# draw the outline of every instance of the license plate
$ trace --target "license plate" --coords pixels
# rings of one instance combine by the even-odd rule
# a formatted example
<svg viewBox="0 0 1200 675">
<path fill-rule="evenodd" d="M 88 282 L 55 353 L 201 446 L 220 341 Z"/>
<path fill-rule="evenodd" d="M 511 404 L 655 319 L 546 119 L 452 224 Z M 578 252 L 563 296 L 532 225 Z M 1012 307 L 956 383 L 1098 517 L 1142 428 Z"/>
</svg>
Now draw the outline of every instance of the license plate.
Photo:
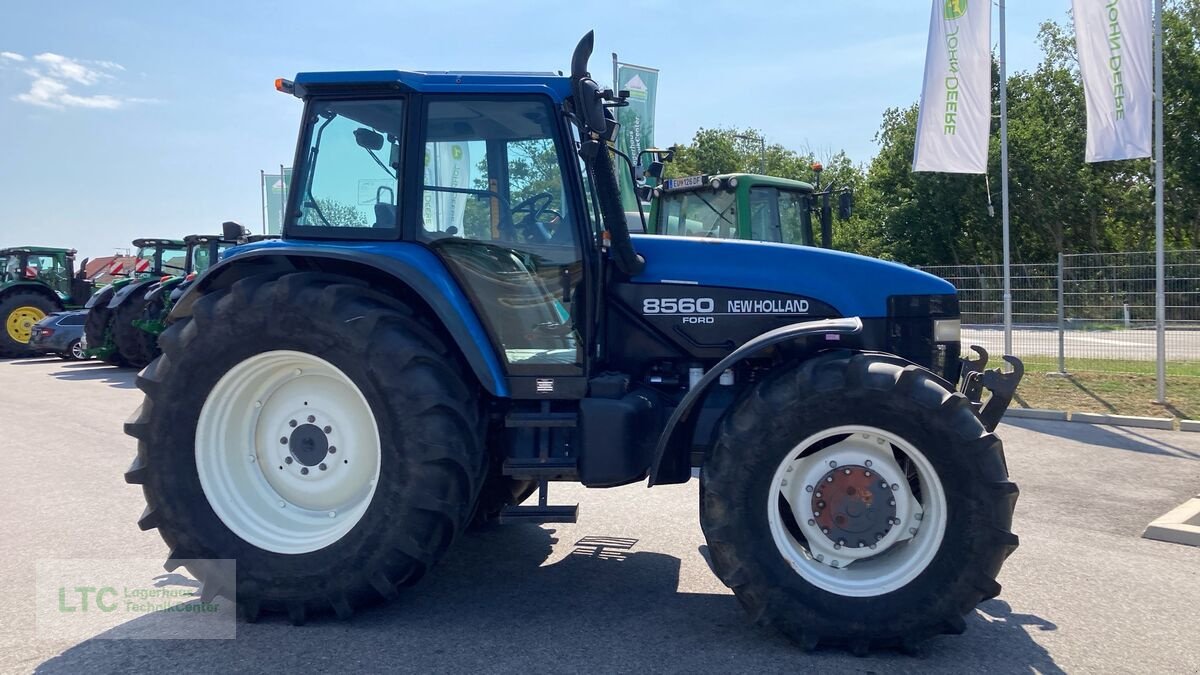
<svg viewBox="0 0 1200 675">
<path fill-rule="evenodd" d="M 666 180 L 666 186 L 668 190 L 687 188 L 702 186 L 704 182 L 703 176 L 692 176 Z"/>
</svg>

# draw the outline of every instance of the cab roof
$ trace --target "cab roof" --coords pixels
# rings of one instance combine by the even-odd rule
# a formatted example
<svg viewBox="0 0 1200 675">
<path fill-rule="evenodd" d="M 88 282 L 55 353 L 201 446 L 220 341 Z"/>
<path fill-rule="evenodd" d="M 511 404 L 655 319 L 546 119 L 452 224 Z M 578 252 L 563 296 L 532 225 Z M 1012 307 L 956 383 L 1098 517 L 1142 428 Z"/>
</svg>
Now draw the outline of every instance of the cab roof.
<svg viewBox="0 0 1200 675">
<path fill-rule="evenodd" d="M 687 192 L 704 189 L 710 189 L 712 180 L 718 180 L 723 184 L 727 184 L 730 179 L 737 179 L 739 187 L 744 186 L 752 187 L 761 186 L 793 190 L 803 192 L 811 192 L 815 189 L 811 183 L 779 177 L 746 173 L 727 173 L 723 174 L 682 177 L 664 180 L 663 185 L 663 195 Z M 672 185 L 672 182 L 682 182 L 682 185 Z"/>
<path fill-rule="evenodd" d="M 40 246 L 18 246 L 0 249 L 0 255 L 16 253 L 44 253 L 55 254 L 72 255 L 76 253 L 75 249 Z"/>
<path fill-rule="evenodd" d="M 183 241 L 185 244 L 190 245 L 201 243 L 206 243 L 214 241 L 229 243 L 237 243 L 230 240 L 224 239 L 222 235 L 196 234 L 192 234 L 184 237 Z"/>
<path fill-rule="evenodd" d="M 422 93 L 504 94 L 532 93 L 548 95 L 557 102 L 564 102 L 571 94 L 570 78 L 551 72 L 452 71 L 420 71 L 378 70 L 372 71 L 307 72 L 297 74 L 294 83 L 294 94 L 301 98 L 327 91 L 344 91 L 350 89 L 378 90 L 383 89 Z"/>
<path fill-rule="evenodd" d="M 186 244 L 181 240 L 158 238 L 141 238 L 131 241 L 132 245 L 140 248 L 145 247 L 159 246 L 174 247 L 182 247 Z"/>
</svg>

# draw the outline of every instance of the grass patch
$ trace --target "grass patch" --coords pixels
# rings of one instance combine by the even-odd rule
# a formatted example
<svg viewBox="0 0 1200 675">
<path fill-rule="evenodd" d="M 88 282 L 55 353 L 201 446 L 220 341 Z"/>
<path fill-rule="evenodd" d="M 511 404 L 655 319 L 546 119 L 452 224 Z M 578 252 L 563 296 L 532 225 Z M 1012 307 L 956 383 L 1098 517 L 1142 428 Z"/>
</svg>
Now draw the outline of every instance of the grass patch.
<svg viewBox="0 0 1200 675">
<path fill-rule="evenodd" d="M 1154 362 L 1107 360 L 1068 360 L 1066 365 L 1069 374 L 1065 376 L 1056 375 L 1057 361 L 1053 358 L 1034 357 L 1024 360 L 1026 372 L 1012 404 L 1019 407 L 1156 417 L 1172 416 L 1185 419 L 1200 418 L 1200 362 L 1174 362 L 1168 364 L 1167 405 L 1153 403 L 1156 393 Z"/>
</svg>

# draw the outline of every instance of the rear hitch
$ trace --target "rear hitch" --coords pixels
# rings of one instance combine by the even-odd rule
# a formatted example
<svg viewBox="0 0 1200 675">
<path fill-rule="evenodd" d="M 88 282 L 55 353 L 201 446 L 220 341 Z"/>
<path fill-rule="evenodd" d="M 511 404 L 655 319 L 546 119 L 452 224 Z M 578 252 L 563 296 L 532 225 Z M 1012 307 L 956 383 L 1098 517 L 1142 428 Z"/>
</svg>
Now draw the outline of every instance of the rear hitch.
<svg viewBox="0 0 1200 675">
<path fill-rule="evenodd" d="M 970 400 L 977 415 L 989 432 L 995 430 L 1011 402 L 1024 373 L 1023 363 L 1016 356 L 1006 355 L 1002 359 L 1011 367 L 1007 372 L 999 368 L 985 370 L 988 359 L 988 353 L 984 348 L 977 346 L 969 347 L 980 358 L 972 359 L 963 358 L 959 390 Z M 987 401 L 982 401 L 982 395 L 985 388 L 991 394 Z"/>
</svg>

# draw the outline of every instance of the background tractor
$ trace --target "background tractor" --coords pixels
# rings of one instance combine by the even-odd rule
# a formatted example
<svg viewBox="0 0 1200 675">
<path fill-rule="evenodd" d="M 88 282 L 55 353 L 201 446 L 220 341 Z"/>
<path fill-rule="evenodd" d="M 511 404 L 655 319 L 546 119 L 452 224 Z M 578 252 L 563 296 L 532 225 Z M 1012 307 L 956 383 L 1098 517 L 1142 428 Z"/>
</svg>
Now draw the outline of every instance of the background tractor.
<svg viewBox="0 0 1200 675">
<path fill-rule="evenodd" d="M 903 266 L 819 248 L 695 237 L 630 236 L 617 188 L 612 107 L 624 104 L 624 93 L 601 90 L 586 70 L 593 40 L 590 32 L 575 50 L 570 74 L 381 71 L 301 74 L 276 86 L 304 101 L 304 112 L 282 240 L 238 246 L 198 278 L 176 304 L 159 342 L 164 353 L 137 376 L 146 399 L 125 428 L 139 443 L 125 480 L 142 486 L 147 505 L 138 525 L 158 529 L 171 548 L 167 570 L 184 565 L 203 582 L 202 598 L 234 594 L 245 618 L 283 611 L 295 624 L 324 611 L 345 617 L 418 581 L 471 521 L 574 522 L 578 506 L 549 503 L 550 481 L 575 481 L 597 489 L 647 480 L 651 486 L 686 482 L 700 470 L 699 514 L 713 568 L 757 621 L 776 627 L 806 649 L 827 642 L 861 653 L 876 647 L 912 648 L 926 637 L 964 629 L 964 614 L 1001 591 L 995 577 L 1018 541 L 1009 529 L 1016 497 L 994 429 L 1022 374 L 1015 358 L 1008 372 L 960 368 L 958 297 L 946 281 Z M 236 580 L 221 575 L 217 559 L 236 559 Z M 532 488 L 537 502 L 518 503 Z"/>
<path fill-rule="evenodd" d="M 122 270 L 128 275 L 115 281 L 96 292 L 87 305 L 89 311 L 85 328 L 85 339 L 88 355 L 118 366 L 135 366 L 144 358 L 141 349 L 140 331 L 133 322 L 141 318 L 142 298 L 148 287 L 165 276 L 178 276 L 186 273 L 187 251 L 184 241 L 171 239 L 145 238 L 132 241 L 138 251 L 133 270 Z"/>
<path fill-rule="evenodd" d="M 815 162 L 812 167 L 817 178 L 815 184 L 778 177 L 741 173 L 682 177 L 663 180 L 657 187 L 639 186 L 639 192 L 651 200 L 646 225 L 648 233 L 698 237 L 727 238 L 832 248 L 833 201 L 836 197 L 838 219 L 845 220 L 851 217 L 853 194 L 848 188 L 820 187 L 821 164 Z M 647 177 L 656 179 L 662 170 L 662 162 L 656 159 L 650 166 Z M 642 153 L 670 157 L 671 151 L 649 150 Z M 814 232 L 814 215 L 817 228 Z"/>
<path fill-rule="evenodd" d="M 175 292 L 183 287 L 221 258 L 225 250 L 235 245 L 246 236 L 244 228 L 234 223 L 236 233 L 228 231 L 219 235 L 194 234 L 185 236 L 183 240 L 186 248 L 186 263 L 182 274 L 162 277 L 160 281 L 150 284 L 139 297 L 136 292 L 127 299 L 132 314 L 134 305 L 140 304 L 139 317 L 131 323 L 141 332 L 131 333 L 122 351 L 129 365 L 142 368 L 161 353 L 157 343 L 158 336 L 165 330 L 167 317 L 178 296 Z"/>
<path fill-rule="evenodd" d="M 82 277 L 86 259 L 77 272 L 75 266 L 76 250 L 33 246 L 0 249 L 0 325 L 4 326 L 0 334 L 0 357 L 17 357 L 33 355 L 37 352 L 29 347 L 33 325 L 51 313 L 80 307 L 87 302 L 92 292 L 92 285 Z"/>
</svg>

